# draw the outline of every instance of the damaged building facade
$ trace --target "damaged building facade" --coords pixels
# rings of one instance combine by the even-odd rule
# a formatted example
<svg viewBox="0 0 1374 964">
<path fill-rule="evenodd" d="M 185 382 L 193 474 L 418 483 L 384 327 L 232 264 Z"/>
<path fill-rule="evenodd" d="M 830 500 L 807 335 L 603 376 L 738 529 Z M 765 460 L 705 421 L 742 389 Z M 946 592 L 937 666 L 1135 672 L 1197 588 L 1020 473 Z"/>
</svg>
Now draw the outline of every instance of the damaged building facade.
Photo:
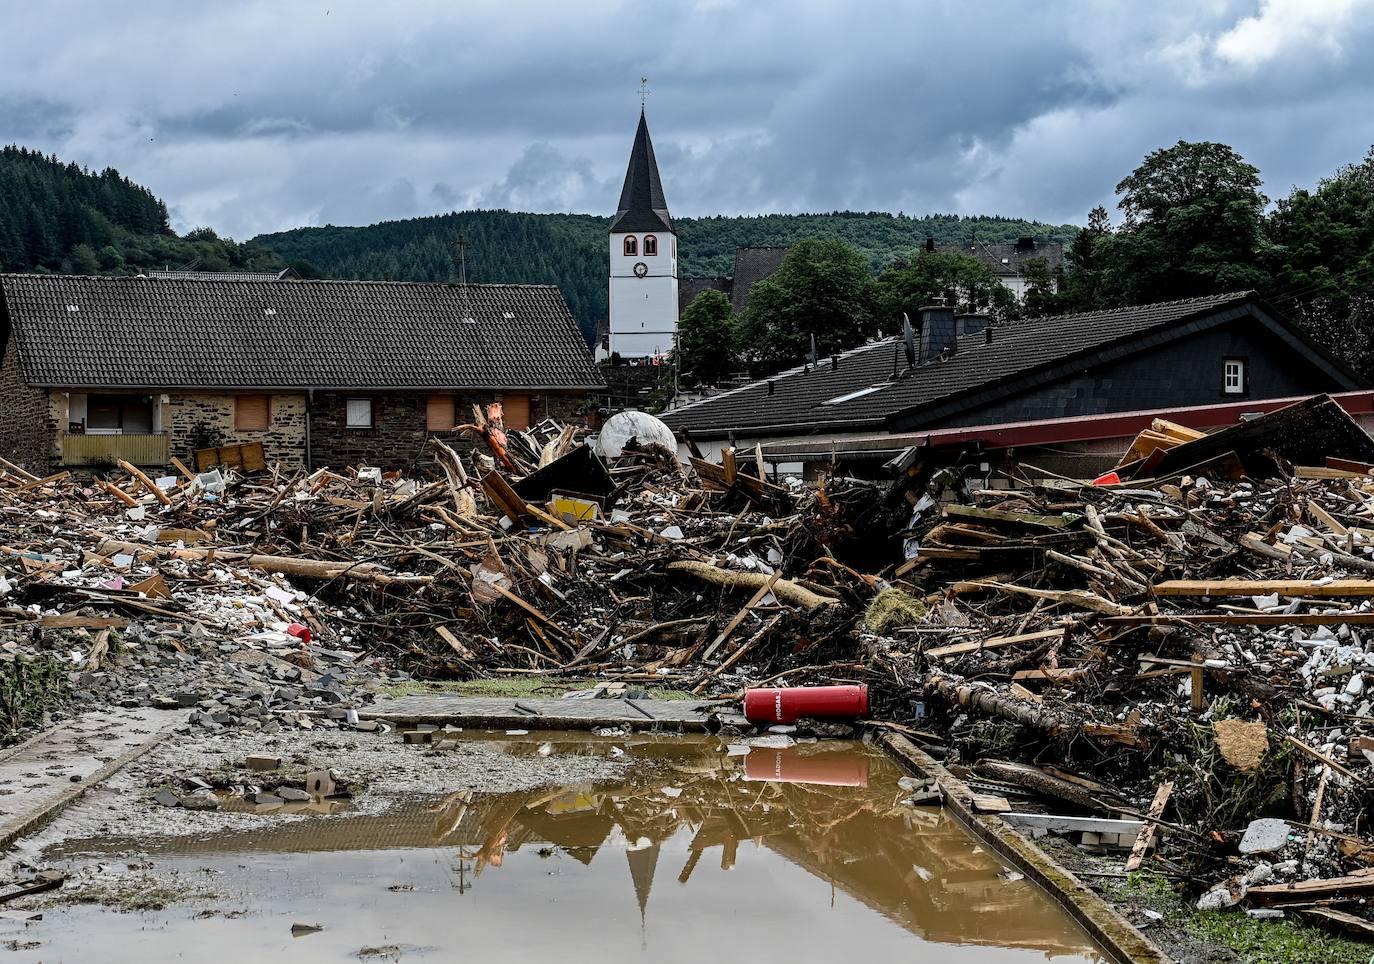
<svg viewBox="0 0 1374 964">
<path fill-rule="evenodd" d="M 431 434 L 459 443 L 455 427 L 472 420 L 472 406 L 501 402 L 508 427 L 523 427 L 544 418 L 575 419 L 602 383 L 560 291 L 553 286 L 419 284 L 386 282 L 128 278 L 9 275 L 0 277 L 0 404 L 6 416 L 0 426 L 0 456 L 34 471 L 128 463 L 156 468 L 210 446 L 261 442 L 267 460 L 293 469 L 364 463 L 397 468 L 417 462 Z"/>
</svg>

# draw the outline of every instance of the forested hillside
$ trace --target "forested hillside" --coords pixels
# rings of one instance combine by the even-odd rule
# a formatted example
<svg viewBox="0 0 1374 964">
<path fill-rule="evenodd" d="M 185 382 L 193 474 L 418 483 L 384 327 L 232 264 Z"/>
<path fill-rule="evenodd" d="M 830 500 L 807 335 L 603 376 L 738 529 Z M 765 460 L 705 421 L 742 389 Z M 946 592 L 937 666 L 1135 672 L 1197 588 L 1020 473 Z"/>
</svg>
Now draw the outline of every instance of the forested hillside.
<svg viewBox="0 0 1374 964">
<path fill-rule="evenodd" d="M 469 280 L 558 284 L 588 338 L 607 311 L 607 218 L 584 215 L 515 213 L 501 210 L 465 212 L 357 227 L 304 228 L 259 236 L 253 242 L 272 248 L 288 261 L 306 260 L 331 277 L 406 280 L 442 280 L 452 277 L 452 242 L 460 233 L 468 239 L 468 274 Z M 1079 230 L 1071 225 L 1049 225 L 1006 218 L 939 215 L 918 218 L 889 213 L 833 213 L 675 219 L 683 276 L 731 275 L 735 248 L 742 245 L 789 245 L 806 238 L 840 238 L 863 253 L 874 271 L 914 252 L 929 236 L 943 243 L 966 240 L 973 234 L 983 241 L 1009 241 L 1023 235 L 1069 243 Z"/>
<path fill-rule="evenodd" d="M 207 270 L 271 270 L 286 266 L 277 254 L 259 246 L 234 244 L 205 227 L 179 237 L 169 228 L 167 206 L 152 193 L 109 167 L 98 173 L 22 147 L 8 146 L 0 150 L 0 272 L 46 271 L 79 274 L 132 274 L 152 268 L 192 266 Z"/>
</svg>

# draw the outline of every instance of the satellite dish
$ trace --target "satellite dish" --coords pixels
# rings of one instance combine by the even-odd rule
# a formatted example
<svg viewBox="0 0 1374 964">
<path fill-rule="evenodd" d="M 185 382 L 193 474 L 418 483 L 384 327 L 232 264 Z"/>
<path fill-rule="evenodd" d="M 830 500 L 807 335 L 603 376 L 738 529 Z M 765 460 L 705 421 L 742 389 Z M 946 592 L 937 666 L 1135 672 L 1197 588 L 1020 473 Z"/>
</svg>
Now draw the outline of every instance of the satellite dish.
<svg viewBox="0 0 1374 964">
<path fill-rule="evenodd" d="M 916 353 L 914 335 L 914 330 L 908 315 L 904 311 L 903 316 L 904 321 L 903 330 L 903 341 L 908 367 L 915 367 L 916 363 Z"/>
</svg>

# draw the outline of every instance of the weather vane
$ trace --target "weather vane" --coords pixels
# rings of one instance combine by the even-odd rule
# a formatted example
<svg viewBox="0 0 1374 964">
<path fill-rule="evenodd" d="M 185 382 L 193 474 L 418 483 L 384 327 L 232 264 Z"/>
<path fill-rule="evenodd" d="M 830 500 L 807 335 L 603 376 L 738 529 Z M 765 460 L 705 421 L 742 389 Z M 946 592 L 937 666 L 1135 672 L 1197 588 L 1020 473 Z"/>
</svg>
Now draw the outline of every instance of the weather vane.
<svg viewBox="0 0 1374 964">
<path fill-rule="evenodd" d="M 639 92 L 641 100 L 641 111 L 644 111 L 647 97 L 650 92 L 648 86 L 648 78 L 643 76 L 642 76 L 640 81 Z"/>
</svg>

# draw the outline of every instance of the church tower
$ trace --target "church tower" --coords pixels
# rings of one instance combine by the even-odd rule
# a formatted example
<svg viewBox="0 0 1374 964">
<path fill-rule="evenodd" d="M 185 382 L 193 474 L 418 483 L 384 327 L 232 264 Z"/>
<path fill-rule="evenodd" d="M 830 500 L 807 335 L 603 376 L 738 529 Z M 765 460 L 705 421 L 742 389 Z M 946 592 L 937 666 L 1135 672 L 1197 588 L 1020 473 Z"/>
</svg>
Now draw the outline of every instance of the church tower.
<svg viewBox="0 0 1374 964">
<path fill-rule="evenodd" d="M 673 349 L 678 317 L 678 275 L 677 242 L 657 168 L 646 120 L 642 110 L 616 215 L 610 228 L 609 350 L 627 359 L 668 353 Z"/>
</svg>

